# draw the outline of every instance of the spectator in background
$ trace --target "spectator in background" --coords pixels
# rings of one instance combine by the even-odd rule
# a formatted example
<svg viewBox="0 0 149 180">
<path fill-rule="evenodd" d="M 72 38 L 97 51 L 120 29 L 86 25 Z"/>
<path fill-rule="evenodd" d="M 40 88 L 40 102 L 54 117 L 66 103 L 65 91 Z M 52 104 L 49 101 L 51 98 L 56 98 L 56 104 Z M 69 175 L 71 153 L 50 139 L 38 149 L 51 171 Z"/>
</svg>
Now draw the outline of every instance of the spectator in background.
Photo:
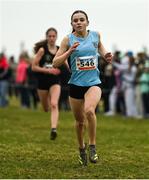
<svg viewBox="0 0 149 180">
<path fill-rule="evenodd" d="M 28 67 L 27 72 L 27 82 L 29 94 L 30 100 L 30 108 L 31 106 L 35 109 L 37 109 L 37 107 L 39 99 L 37 92 L 37 82 L 36 73 L 32 71 L 31 63 Z"/>
<path fill-rule="evenodd" d="M 135 88 L 136 94 L 136 104 L 138 115 L 141 117 L 143 117 L 143 111 L 144 113 L 143 106 L 143 105 L 141 93 L 141 85 L 140 76 L 141 78 L 143 71 L 144 73 L 144 64 L 141 60 L 140 62 L 136 60 L 137 71 L 136 76 L 136 84 Z"/>
<path fill-rule="evenodd" d="M 138 52 L 136 58 L 135 63 L 138 64 L 145 64 L 146 58 L 146 54 L 143 52 Z"/>
<path fill-rule="evenodd" d="M 15 83 L 16 77 L 16 73 L 17 63 L 15 61 L 14 56 L 11 56 L 9 59 L 9 70 L 11 75 L 9 79 L 9 96 L 12 97 L 13 95 L 17 96 L 16 84 Z"/>
<path fill-rule="evenodd" d="M 123 98 L 122 91 L 122 86 L 121 71 L 118 69 L 111 66 L 113 65 L 111 65 L 108 67 L 106 69 L 109 74 L 110 72 L 111 78 L 110 82 L 107 82 L 107 84 L 111 84 L 111 88 L 109 96 L 109 111 L 104 114 L 108 116 L 115 115 L 117 113 L 117 109 L 118 110 L 122 112 L 124 112 L 125 107 L 124 106 L 124 102 L 122 96 Z M 114 54 L 113 59 L 113 61 L 119 64 L 120 64 L 121 59 L 120 57 L 121 53 L 120 51 L 116 51 Z"/>
<path fill-rule="evenodd" d="M 116 100 L 115 93 L 113 95 L 114 90 L 115 92 L 114 88 L 115 84 L 115 80 L 113 68 L 111 64 L 108 64 L 105 68 L 104 74 L 103 87 L 104 88 L 103 95 L 104 105 L 104 109 L 105 115 L 114 115 L 115 113 Z"/>
<path fill-rule="evenodd" d="M 122 87 L 122 73 L 119 69 L 115 68 L 114 69 L 114 73 L 116 85 L 116 108 L 115 108 L 117 113 L 123 113 L 121 114 L 126 115 L 126 109 L 125 104 L 124 93 Z M 114 57 L 114 61 L 120 64 L 121 62 L 122 55 L 120 51 L 116 51 Z"/>
<path fill-rule="evenodd" d="M 8 97 L 8 80 L 10 76 L 9 71 L 9 64 L 8 64 L 6 56 L 5 57 L 4 53 L 0 53 L 0 107 L 6 107 L 8 104 L 8 100 L 7 95 Z"/>
<path fill-rule="evenodd" d="M 145 118 L 149 118 L 149 60 L 146 60 L 144 68 L 144 71 L 140 77 L 140 81 L 139 79 L 140 83 L 141 93 L 143 105 L 144 112 L 144 116 Z"/>
<path fill-rule="evenodd" d="M 132 52 L 127 52 L 123 59 L 122 60 L 121 64 L 120 64 L 116 62 L 113 63 L 114 67 L 115 67 L 121 71 L 122 73 L 122 88 L 124 92 L 124 96 L 126 108 L 126 116 L 129 117 L 134 117 L 138 118 L 138 114 L 136 106 L 135 95 L 135 85 L 137 69 L 134 63 L 135 60 L 133 56 Z"/>
<path fill-rule="evenodd" d="M 30 108 L 30 102 L 28 89 L 27 84 L 27 75 L 28 63 L 29 57 L 27 53 L 25 52 L 24 52 L 20 55 L 18 64 L 16 70 L 16 85 L 18 90 L 18 94 L 20 99 L 20 104 L 22 108 Z"/>
<path fill-rule="evenodd" d="M 59 102 L 61 111 L 62 110 L 70 110 L 69 99 L 69 91 L 68 80 L 70 79 L 70 75 L 71 75 L 70 71 L 66 65 L 62 65 L 60 68 L 61 72 L 60 78 L 61 90 L 60 100 Z"/>
</svg>

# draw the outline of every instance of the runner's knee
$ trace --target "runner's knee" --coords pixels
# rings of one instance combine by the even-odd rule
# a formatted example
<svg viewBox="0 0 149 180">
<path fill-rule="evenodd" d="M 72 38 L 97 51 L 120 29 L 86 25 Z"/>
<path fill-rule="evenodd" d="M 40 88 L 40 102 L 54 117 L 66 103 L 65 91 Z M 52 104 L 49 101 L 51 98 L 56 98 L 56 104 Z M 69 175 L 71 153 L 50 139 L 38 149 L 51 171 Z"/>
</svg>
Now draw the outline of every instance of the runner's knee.
<svg viewBox="0 0 149 180">
<path fill-rule="evenodd" d="M 58 108 L 58 103 L 56 102 L 51 102 L 51 106 L 50 104 L 51 109 L 55 109 Z"/>
<path fill-rule="evenodd" d="M 89 108 L 85 108 L 85 113 L 88 120 L 94 117 L 95 113 L 95 111 L 93 107 L 87 107 Z"/>
</svg>

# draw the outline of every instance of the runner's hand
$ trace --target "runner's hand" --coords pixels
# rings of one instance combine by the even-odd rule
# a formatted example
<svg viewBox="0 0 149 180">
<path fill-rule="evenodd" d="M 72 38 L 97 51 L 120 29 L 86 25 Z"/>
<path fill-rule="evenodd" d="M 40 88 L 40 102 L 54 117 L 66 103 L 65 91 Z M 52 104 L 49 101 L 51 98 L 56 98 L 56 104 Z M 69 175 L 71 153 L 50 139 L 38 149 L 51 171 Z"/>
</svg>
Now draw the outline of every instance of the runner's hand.
<svg viewBox="0 0 149 180">
<path fill-rule="evenodd" d="M 79 42 L 75 42 L 70 48 L 69 51 L 73 52 L 80 44 Z"/>
<path fill-rule="evenodd" d="M 62 72 L 57 68 L 51 68 L 47 69 L 48 74 L 58 75 Z"/>
<path fill-rule="evenodd" d="M 111 52 L 109 52 L 105 54 L 104 59 L 109 63 L 111 63 L 113 58 L 113 56 Z"/>
</svg>

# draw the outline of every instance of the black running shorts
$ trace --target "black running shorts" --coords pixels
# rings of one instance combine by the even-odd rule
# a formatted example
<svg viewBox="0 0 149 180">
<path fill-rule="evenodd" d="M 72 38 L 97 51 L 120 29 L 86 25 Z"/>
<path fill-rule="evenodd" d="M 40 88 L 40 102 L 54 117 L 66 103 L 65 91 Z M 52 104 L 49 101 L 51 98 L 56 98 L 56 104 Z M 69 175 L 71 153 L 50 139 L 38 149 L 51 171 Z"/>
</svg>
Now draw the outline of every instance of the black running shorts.
<svg viewBox="0 0 149 180">
<path fill-rule="evenodd" d="M 69 84 L 69 96 L 73 98 L 80 99 L 84 99 L 84 96 L 87 91 L 90 87 L 93 87 L 91 86 L 86 86 L 88 87 L 84 86 L 86 87 L 78 86 L 73 84 Z M 101 88 L 101 84 L 97 84 L 92 86 L 97 86 L 97 87 Z"/>
</svg>

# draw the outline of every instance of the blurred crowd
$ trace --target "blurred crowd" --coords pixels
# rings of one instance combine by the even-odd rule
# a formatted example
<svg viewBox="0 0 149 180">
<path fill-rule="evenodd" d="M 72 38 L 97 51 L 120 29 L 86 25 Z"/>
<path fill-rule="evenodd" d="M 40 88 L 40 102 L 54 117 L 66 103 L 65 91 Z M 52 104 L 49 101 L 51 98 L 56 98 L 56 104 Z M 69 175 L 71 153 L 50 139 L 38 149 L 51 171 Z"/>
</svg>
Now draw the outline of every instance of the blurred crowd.
<svg viewBox="0 0 149 180">
<path fill-rule="evenodd" d="M 20 107 L 23 108 L 27 108 L 38 109 L 39 99 L 37 92 L 37 85 L 36 72 L 33 72 L 31 67 L 32 59 L 28 54 L 26 51 L 25 51 L 20 54 L 18 61 L 12 56 L 8 58 L 7 57 L 4 53 L 0 53 L 0 107 L 5 107 L 9 105 L 9 101 L 11 100 L 11 97 L 16 97 L 20 103 Z M 60 103 L 60 108 L 65 110 L 69 110 L 70 109 L 68 101 L 68 88 L 67 83 L 70 76 L 70 72 L 68 70 L 65 66 L 63 66 L 59 69 L 61 70 L 60 79 L 62 88 L 61 92 Z"/>
<path fill-rule="evenodd" d="M 118 113 L 128 117 L 141 118 L 149 118 L 149 58 L 148 54 L 144 52 L 140 52 L 134 55 L 131 51 L 124 53 L 120 51 L 115 51 L 113 60 L 112 64 L 108 64 L 99 56 L 99 61 L 100 77 L 102 80 L 102 86 L 103 90 L 102 97 L 102 109 L 100 106 L 97 108 L 97 112 L 103 112 L 107 116 L 112 116 Z M 0 54 L 0 107 L 8 107 L 11 97 L 15 96 L 20 103 L 20 107 L 25 108 L 31 108 L 38 109 L 39 99 L 36 88 L 37 88 L 36 73 L 32 71 L 31 66 L 32 59 L 25 50 L 20 55 L 18 60 L 14 56 L 8 57 L 2 51 Z M 61 82 L 61 87 L 62 87 L 59 105 L 61 109 L 66 110 L 70 109 L 69 105 L 68 96 L 68 87 L 67 83 L 70 77 L 70 73 L 66 67 L 62 65 L 60 74 Z"/>
<path fill-rule="evenodd" d="M 127 117 L 142 118 L 142 117 L 147 118 L 149 117 L 149 58 L 147 54 L 148 53 L 140 52 L 138 53 L 134 56 L 133 52 L 130 51 L 123 54 L 119 51 L 115 51 L 112 64 L 105 64 L 104 61 L 100 61 L 101 63 L 101 70 L 102 74 L 101 75 L 103 83 L 103 95 L 104 109 L 105 115 L 110 116 L 117 114 L 115 113 L 120 113 Z"/>
</svg>

